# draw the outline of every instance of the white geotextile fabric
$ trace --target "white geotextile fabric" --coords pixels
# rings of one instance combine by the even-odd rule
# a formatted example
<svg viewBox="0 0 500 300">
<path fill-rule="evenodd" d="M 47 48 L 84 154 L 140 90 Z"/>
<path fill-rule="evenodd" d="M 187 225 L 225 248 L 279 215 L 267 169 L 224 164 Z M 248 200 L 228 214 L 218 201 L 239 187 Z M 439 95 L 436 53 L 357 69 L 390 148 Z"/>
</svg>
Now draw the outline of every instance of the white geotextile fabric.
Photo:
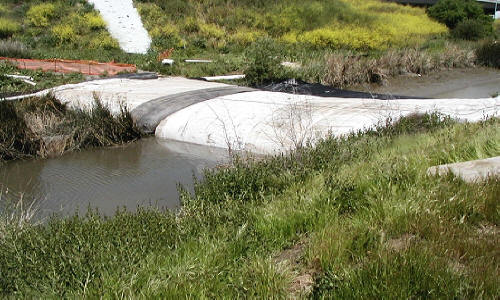
<svg viewBox="0 0 500 300">
<path fill-rule="evenodd" d="M 337 136 L 372 127 L 390 117 L 394 120 L 413 113 L 439 112 L 461 120 L 478 121 L 486 117 L 499 116 L 500 97 L 485 99 L 430 99 L 380 100 L 353 98 L 326 98 L 259 91 L 221 97 L 193 105 L 171 115 L 161 122 L 156 130 L 156 136 L 162 139 L 168 139 L 263 154 L 272 154 L 285 152 L 309 141 L 313 143 L 319 139 L 330 134 Z"/>
<path fill-rule="evenodd" d="M 126 108 L 130 111 L 142 104 L 151 100 L 161 97 L 180 93 L 210 88 L 225 87 L 230 85 L 225 84 L 188 79 L 180 77 L 170 77 L 146 80 L 117 78 L 98 80 L 60 86 L 37 93 L 35 96 L 42 96 L 51 93 L 60 101 L 66 104 L 70 107 L 87 110 L 92 108 L 94 104 L 94 95 L 98 99 L 116 115 L 120 113 L 122 108 Z"/>
<path fill-rule="evenodd" d="M 135 7 L 134 8 L 132 0 L 86 0 L 90 3 L 98 10 L 106 23 L 108 30 L 113 37 L 118 40 L 120 46 L 126 53 L 134 53 L 145 54 L 148 50 L 151 43 L 151 39 L 148 33 L 144 27 L 141 19 Z"/>
</svg>

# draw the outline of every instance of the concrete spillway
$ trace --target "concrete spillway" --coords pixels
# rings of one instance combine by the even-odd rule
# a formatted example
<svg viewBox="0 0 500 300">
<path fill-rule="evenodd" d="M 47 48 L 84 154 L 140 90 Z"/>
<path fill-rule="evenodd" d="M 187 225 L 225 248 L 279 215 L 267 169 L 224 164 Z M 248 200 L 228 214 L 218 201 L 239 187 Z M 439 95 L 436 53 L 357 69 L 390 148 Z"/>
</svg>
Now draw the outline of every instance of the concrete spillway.
<svg viewBox="0 0 500 300">
<path fill-rule="evenodd" d="M 95 95 L 114 113 L 119 113 L 122 107 L 126 107 L 131 113 L 137 123 L 146 132 L 154 132 L 158 138 L 265 154 L 284 152 L 308 142 L 314 142 L 330 134 L 339 135 L 372 127 L 390 117 L 394 121 L 403 116 L 415 113 L 439 112 L 464 121 L 478 121 L 486 117 L 499 116 L 500 97 L 479 99 L 409 99 L 383 100 L 363 98 L 351 98 L 321 97 L 255 90 L 223 84 L 173 77 L 153 80 L 108 79 L 63 86 L 39 93 L 41 95 L 51 92 L 60 100 L 70 106 L 86 109 L 92 107 Z"/>
</svg>

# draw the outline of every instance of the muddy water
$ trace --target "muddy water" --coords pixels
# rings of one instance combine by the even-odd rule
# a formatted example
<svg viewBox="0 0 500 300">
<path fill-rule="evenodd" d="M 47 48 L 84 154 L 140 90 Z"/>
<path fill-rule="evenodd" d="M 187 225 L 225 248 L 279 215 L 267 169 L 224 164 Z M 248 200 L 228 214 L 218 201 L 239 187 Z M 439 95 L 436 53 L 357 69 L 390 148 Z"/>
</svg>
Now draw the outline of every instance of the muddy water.
<svg viewBox="0 0 500 300">
<path fill-rule="evenodd" d="M 3 203 L 8 199 L 15 201 L 22 196 L 28 201 L 35 200 L 39 218 L 56 213 L 63 215 L 81 214 L 87 212 L 89 207 L 96 208 L 105 215 L 112 215 L 119 206 L 133 211 L 139 206 L 151 206 L 174 209 L 179 206 L 177 183 L 182 184 L 192 190 L 193 175 L 200 177 L 202 170 L 227 161 L 227 154 L 224 150 L 174 142 L 161 142 L 152 137 L 123 147 L 92 150 L 67 154 L 58 158 L 42 160 L 14 162 L 0 166 L 0 190 Z"/>
<path fill-rule="evenodd" d="M 389 79 L 384 85 L 361 85 L 349 88 L 358 91 L 386 94 L 402 95 L 431 98 L 487 98 L 500 93 L 500 70 L 484 68 L 478 68 L 474 69 L 457 69 L 438 72 L 428 76 L 421 76 L 416 75 L 404 76 Z"/>
</svg>

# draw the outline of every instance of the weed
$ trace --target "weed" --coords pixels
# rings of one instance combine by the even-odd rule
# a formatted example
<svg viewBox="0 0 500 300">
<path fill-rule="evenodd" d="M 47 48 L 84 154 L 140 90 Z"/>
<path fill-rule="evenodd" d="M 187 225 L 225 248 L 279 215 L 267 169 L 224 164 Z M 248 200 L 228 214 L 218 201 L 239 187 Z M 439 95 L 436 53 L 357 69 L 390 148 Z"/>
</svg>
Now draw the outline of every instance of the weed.
<svg viewBox="0 0 500 300">
<path fill-rule="evenodd" d="M 459 67 L 469 67 L 474 65 L 476 58 L 473 50 L 465 49 L 461 49 L 450 44 L 444 51 L 435 53 L 414 49 L 392 50 L 388 51 L 378 58 L 366 57 L 349 53 L 347 55 L 339 53 L 327 56 L 326 66 L 327 70 L 322 81 L 330 85 L 342 87 L 359 83 L 368 83 L 373 82 L 378 83 L 383 82 L 386 78 L 406 73 L 427 74 L 431 72 L 442 68 Z"/>
<path fill-rule="evenodd" d="M 1 40 L 0 43 L 0 56 L 2 57 L 23 58 L 30 58 L 30 52 L 28 49 L 22 42 L 9 40 Z"/>
<path fill-rule="evenodd" d="M 27 12 L 26 16 L 29 23 L 37 27 L 46 27 L 50 24 L 50 20 L 56 15 L 56 6 L 51 3 L 44 3 L 42 4 L 36 4 L 31 6 Z"/>
<path fill-rule="evenodd" d="M 88 111 L 70 110 L 52 96 L 47 96 L 40 98 L 27 98 L 17 102 L 5 101 L 0 103 L 2 105 L 1 120 L 2 127 L 0 131 L 0 161 L 52 155 L 92 147 L 101 147 L 127 143 L 138 139 L 142 136 L 135 126 L 129 113 L 125 109 L 119 116 L 113 116 L 110 111 L 97 100 L 92 110 Z M 55 149 L 55 153 L 50 153 L 43 141 L 51 137 L 64 137 L 63 142 Z"/>
<path fill-rule="evenodd" d="M 0 17 L 0 39 L 5 39 L 10 37 L 14 34 L 20 31 L 21 27 L 18 23 L 12 20 L 7 19 L 3 18 Z"/>
<path fill-rule="evenodd" d="M 482 64 L 486 66 L 500 68 L 500 42 L 496 41 L 484 41 L 476 50 L 476 54 L 478 61 Z"/>
<path fill-rule="evenodd" d="M 105 28 L 106 24 L 100 15 L 99 15 L 94 12 L 90 13 L 88 13 L 83 16 L 84 20 L 86 26 L 92 30 L 96 30 L 103 29 Z"/>
<path fill-rule="evenodd" d="M 20 116 L 12 102 L 0 101 L 0 161 L 10 160 L 20 158 L 27 158 L 35 156 L 39 148 L 40 142 L 26 125 L 24 119 Z"/>
</svg>

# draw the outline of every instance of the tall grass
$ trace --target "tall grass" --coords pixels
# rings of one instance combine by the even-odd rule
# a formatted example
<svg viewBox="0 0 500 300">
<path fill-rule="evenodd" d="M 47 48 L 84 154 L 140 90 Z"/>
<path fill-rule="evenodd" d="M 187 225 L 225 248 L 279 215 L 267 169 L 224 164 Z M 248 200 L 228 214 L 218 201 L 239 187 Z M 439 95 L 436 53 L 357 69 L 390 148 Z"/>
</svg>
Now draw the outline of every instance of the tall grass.
<svg viewBox="0 0 500 300">
<path fill-rule="evenodd" d="M 40 142 L 36 138 L 32 131 L 27 127 L 25 122 L 16 109 L 14 104 L 11 102 L 4 102 L 0 101 L 0 161 L 34 156 L 39 148 Z"/>
<path fill-rule="evenodd" d="M 0 57 L 24 58 L 28 58 L 30 57 L 30 53 L 27 47 L 22 43 L 17 41 L 5 40 L 1 40 L 0 43 Z"/>
<path fill-rule="evenodd" d="M 333 86 L 342 87 L 360 83 L 379 83 L 388 78 L 408 73 L 421 74 L 426 74 L 446 68 L 467 67 L 475 66 L 476 56 L 473 50 L 459 47 L 448 44 L 443 52 L 434 52 L 416 49 L 391 50 L 384 53 L 379 57 L 365 57 L 351 53 L 345 54 L 341 53 L 326 55 L 326 69 L 322 81 L 327 84 Z"/>
<path fill-rule="evenodd" d="M 499 218 L 496 197 L 500 185 L 497 179 L 481 184 L 467 184 L 451 176 L 442 178 L 427 177 L 426 168 L 432 165 L 498 155 L 500 150 L 492 141 L 499 138 L 498 118 L 477 124 L 459 124 L 436 115 L 406 117 L 395 124 L 341 138 L 328 138 L 313 148 L 303 148 L 287 155 L 257 160 L 236 159 L 234 165 L 206 172 L 204 180 L 196 183 L 195 194 L 182 193 L 183 208 L 178 212 L 141 210 L 136 214 L 120 211 L 115 217 L 103 218 L 93 211 L 85 217 L 54 218 L 46 224 L 26 228 L 22 231 L 9 231 L 0 241 L 0 293 L 5 296 L 30 297 L 77 297 L 214 298 L 285 298 L 290 296 L 290 285 L 308 269 L 315 269 L 313 296 L 334 298 L 351 297 L 390 298 L 442 297 L 446 298 L 495 297 L 498 293 L 498 258 L 496 254 Z M 282 263 L 277 257 L 296 243 L 304 245 L 291 263 Z"/>
<path fill-rule="evenodd" d="M 91 111 L 71 110 L 67 108 L 52 96 L 48 96 L 40 98 L 27 98 L 18 102 L 0 101 L 1 110 L 0 115 L 0 161 L 27 158 L 39 156 L 43 157 L 86 148 L 109 146 L 125 143 L 139 139 L 141 135 L 135 126 L 129 113 L 125 109 L 119 116 L 113 116 L 110 111 L 97 100 Z"/>
</svg>

